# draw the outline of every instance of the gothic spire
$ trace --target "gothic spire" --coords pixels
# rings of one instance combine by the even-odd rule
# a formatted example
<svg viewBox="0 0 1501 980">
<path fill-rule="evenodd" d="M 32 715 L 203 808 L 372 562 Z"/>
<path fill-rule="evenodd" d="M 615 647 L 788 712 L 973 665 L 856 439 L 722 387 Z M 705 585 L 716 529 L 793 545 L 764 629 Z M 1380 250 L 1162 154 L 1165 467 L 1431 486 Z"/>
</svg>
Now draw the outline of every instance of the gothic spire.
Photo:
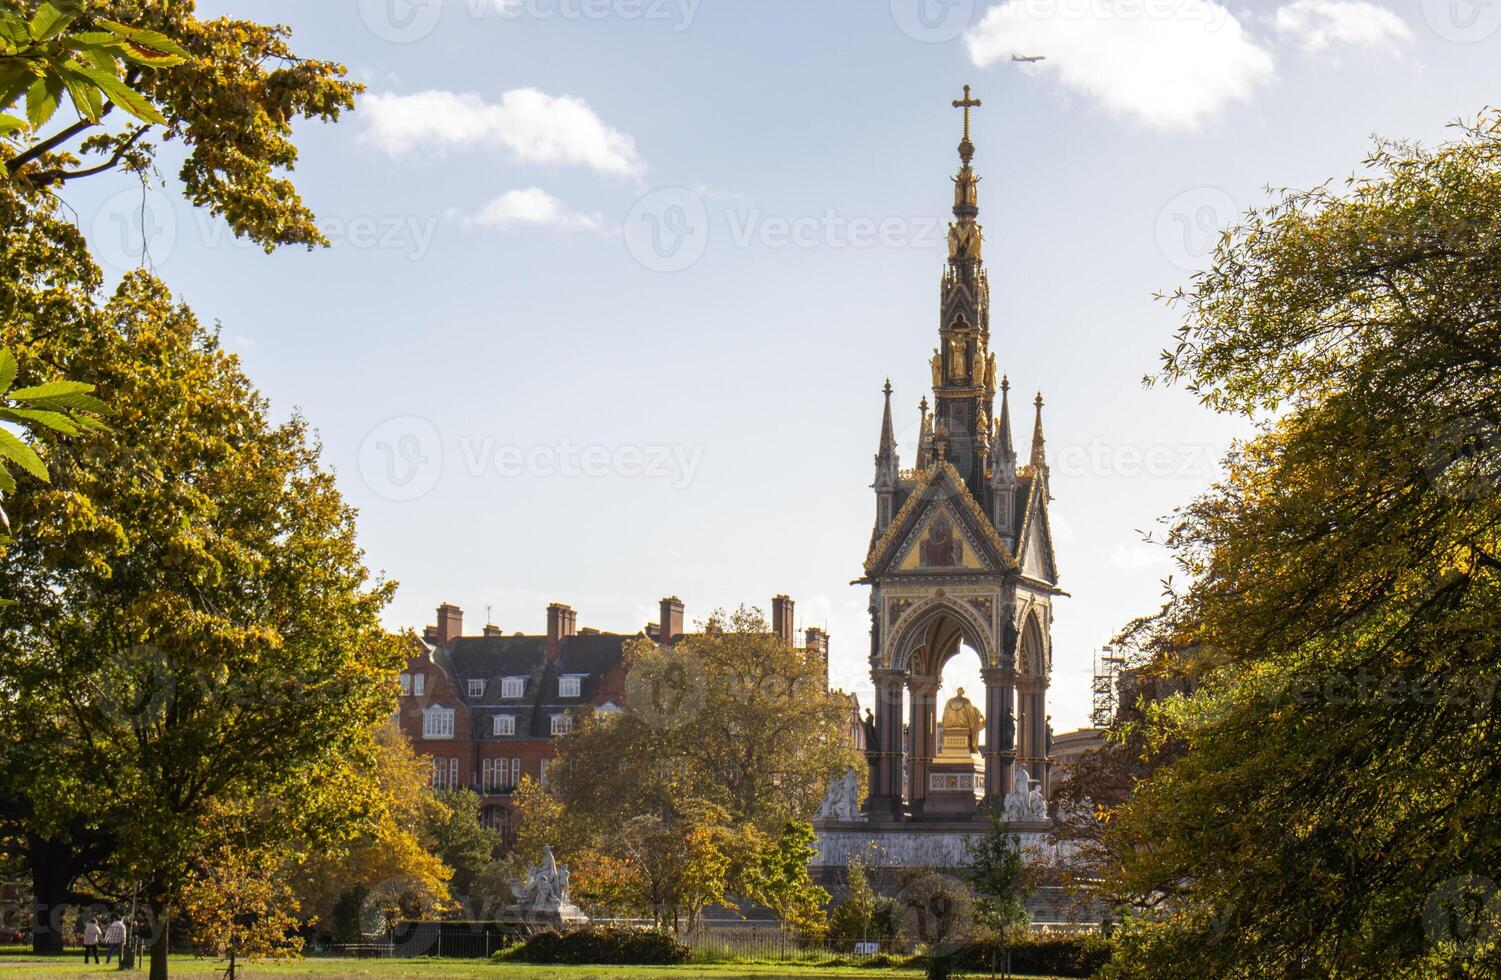
<svg viewBox="0 0 1501 980">
<path fill-rule="evenodd" d="M 999 418 L 997 436 L 997 457 L 1003 456 L 1014 460 L 1015 456 L 1013 444 L 1011 419 L 1009 407 L 1009 380 L 1008 376 L 1003 376 L 1001 383 L 1002 402 Z"/>
<path fill-rule="evenodd" d="M 874 486 L 878 493 L 892 491 L 897 487 L 899 476 L 899 465 L 891 406 L 892 387 L 888 378 L 884 386 L 884 407 L 879 448 L 875 460 L 876 472 Z"/>
<path fill-rule="evenodd" d="M 896 448 L 891 403 L 893 389 L 888 377 L 883 388 L 884 398 L 884 408 L 879 450 L 879 458 L 896 457 Z"/>
<path fill-rule="evenodd" d="M 1042 393 L 1038 392 L 1035 400 L 1036 414 L 1031 452 L 1030 462 L 1034 472 L 1042 472 L 1046 470 L 1045 440 L 1043 431 L 1042 412 L 1044 404 Z"/>
</svg>

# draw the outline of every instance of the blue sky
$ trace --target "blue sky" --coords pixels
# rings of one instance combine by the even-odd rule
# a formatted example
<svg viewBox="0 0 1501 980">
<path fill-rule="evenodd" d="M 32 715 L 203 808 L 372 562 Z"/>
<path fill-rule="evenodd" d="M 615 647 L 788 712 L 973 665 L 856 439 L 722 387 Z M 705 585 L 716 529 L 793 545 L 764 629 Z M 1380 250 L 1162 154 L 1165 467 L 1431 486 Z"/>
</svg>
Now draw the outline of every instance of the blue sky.
<svg viewBox="0 0 1501 980">
<path fill-rule="evenodd" d="M 572 603 L 582 625 L 625 632 L 655 618 L 660 596 L 682 595 L 691 620 L 715 608 L 791 593 L 801 623 L 831 630 L 836 683 L 866 690 L 866 590 L 851 587 L 868 545 L 882 381 L 892 379 L 907 466 L 936 326 L 943 225 L 961 120 L 949 104 L 969 82 L 985 103 L 974 124 L 993 301 L 993 349 L 1024 403 L 1044 391 L 1060 572 L 1051 711 L 1060 732 L 1086 722 L 1091 654 L 1130 618 L 1155 609 L 1169 561 L 1140 534 L 1214 478 L 1216 461 L 1241 426 L 1205 412 L 1184 392 L 1142 388 L 1176 322 L 1151 296 L 1185 282 L 1218 227 L 1263 198 L 1263 186 L 1306 186 L 1357 168 L 1372 134 L 1437 141 L 1446 122 L 1495 102 L 1501 6 L 1442 0 L 1388 6 L 1351 0 L 1310 0 L 1227 7 L 1201 0 L 410 0 L 200 2 L 201 15 L 235 12 L 292 26 L 297 51 L 342 62 L 370 89 L 360 109 L 337 126 L 301 125 L 297 182 L 335 243 L 332 249 L 262 254 L 180 200 L 173 181 L 146 198 L 148 261 L 236 351 L 280 414 L 299 408 L 313 421 L 360 521 L 370 564 L 402 583 L 389 623 L 422 627 L 442 600 L 463 605 L 468 625 L 540 632 L 548 600 Z M 142 194 L 125 179 L 70 190 L 69 202 L 115 273 L 140 263 Z M 1011 63 L 1012 53 L 1048 55 L 1034 66 Z"/>
</svg>

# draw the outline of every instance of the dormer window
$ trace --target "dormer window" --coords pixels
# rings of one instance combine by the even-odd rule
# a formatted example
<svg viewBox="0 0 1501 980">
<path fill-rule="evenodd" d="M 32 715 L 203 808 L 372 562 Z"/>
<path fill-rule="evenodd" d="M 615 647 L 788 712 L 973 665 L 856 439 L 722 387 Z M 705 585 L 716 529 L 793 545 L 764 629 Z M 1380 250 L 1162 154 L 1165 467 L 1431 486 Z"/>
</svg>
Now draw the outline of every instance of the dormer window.
<svg viewBox="0 0 1501 980">
<path fill-rule="evenodd" d="M 525 677 L 505 677 L 502 682 L 502 689 L 501 698 L 506 699 L 518 699 L 524 697 L 525 687 Z"/>
<path fill-rule="evenodd" d="M 511 736 L 515 735 L 516 727 L 516 719 L 514 715 L 504 714 L 498 714 L 493 717 L 493 734 L 497 736 Z"/>
<path fill-rule="evenodd" d="M 580 696 L 581 686 L 581 677 L 577 675 L 568 675 L 559 678 L 559 689 L 558 694 L 560 698 L 576 698 Z"/>
<path fill-rule="evenodd" d="M 573 721 L 572 716 L 566 713 L 559 713 L 551 716 L 551 734 L 555 736 L 564 735 L 572 731 L 573 725 Z"/>
<path fill-rule="evenodd" d="M 485 681 L 482 679 L 469 679 L 467 682 L 467 693 L 469 698 L 479 698 L 483 697 L 485 689 Z"/>
</svg>

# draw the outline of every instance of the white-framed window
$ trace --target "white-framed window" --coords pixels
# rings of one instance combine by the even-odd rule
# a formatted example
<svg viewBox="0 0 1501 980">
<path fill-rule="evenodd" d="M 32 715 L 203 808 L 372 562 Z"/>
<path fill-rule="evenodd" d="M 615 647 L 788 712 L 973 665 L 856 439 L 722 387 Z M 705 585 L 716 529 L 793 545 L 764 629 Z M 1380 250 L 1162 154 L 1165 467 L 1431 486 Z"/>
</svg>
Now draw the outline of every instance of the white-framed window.
<svg viewBox="0 0 1501 980">
<path fill-rule="evenodd" d="M 435 706 L 423 710 L 423 738 L 428 739 L 452 739 L 454 735 L 454 711 L 450 708 Z"/>
<path fill-rule="evenodd" d="M 412 675 L 412 693 L 416 696 L 423 696 L 425 693 L 425 685 L 426 675 L 423 673 L 417 673 Z"/>
<path fill-rule="evenodd" d="M 497 736 L 511 736 L 515 735 L 516 729 L 516 719 L 514 715 L 504 714 L 498 714 L 493 717 L 493 734 Z"/>
<path fill-rule="evenodd" d="M 511 776 L 509 786 L 512 788 L 518 787 L 521 776 L 521 758 L 513 758 L 511 761 Z"/>
<path fill-rule="evenodd" d="M 432 785 L 438 789 L 451 789 L 459 787 L 459 759 L 432 757 Z"/>
<path fill-rule="evenodd" d="M 485 689 L 485 681 L 482 679 L 469 679 L 467 682 L 467 693 L 469 698 L 478 698 L 483 697 Z"/>
<path fill-rule="evenodd" d="M 547 788 L 548 784 L 548 777 L 547 773 L 551 759 L 544 758 L 539 761 L 539 783 L 542 788 Z"/>
<path fill-rule="evenodd" d="M 570 733 L 573 727 L 573 723 L 572 716 L 566 713 L 559 713 L 551 716 L 551 734 L 555 736 Z"/>
<path fill-rule="evenodd" d="M 518 699 L 523 697 L 525 692 L 525 677 L 507 677 L 503 679 L 501 697 L 505 699 Z"/>
<path fill-rule="evenodd" d="M 412 674 L 404 672 L 399 675 L 400 688 L 402 696 L 410 696 L 412 692 Z"/>
<path fill-rule="evenodd" d="M 559 689 L 558 693 L 560 698 L 576 698 L 580 696 L 581 684 L 581 678 L 577 675 L 567 675 L 559 678 Z"/>
<path fill-rule="evenodd" d="M 494 762 L 488 759 L 484 759 L 481 765 L 481 790 L 488 793 L 492 788 L 494 784 Z"/>
</svg>

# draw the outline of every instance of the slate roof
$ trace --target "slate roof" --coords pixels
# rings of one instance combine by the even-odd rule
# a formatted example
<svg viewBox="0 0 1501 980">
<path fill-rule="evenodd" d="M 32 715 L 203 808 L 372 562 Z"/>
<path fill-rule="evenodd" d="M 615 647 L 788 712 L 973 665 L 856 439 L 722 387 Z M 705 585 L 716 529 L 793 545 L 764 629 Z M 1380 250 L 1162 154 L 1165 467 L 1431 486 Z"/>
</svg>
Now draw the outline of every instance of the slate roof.
<svg viewBox="0 0 1501 980">
<path fill-rule="evenodd" d="M 636 635 L 606 634 L 579 634 L 562 638 L 557 661 L 548 664 L 547 637 L 538 635 L 461 637 L 438 649 L 432 659 L 455 680 L 456 693 L 468 706 L 473 739 L 505 741 L 551 737 L 551 716 L 569 710 L 594 705 L 599 701 L 607 677 L 623 660 L 625 647 Z M 494 736 L 493 716 L 506 713 L 517 717 L 514 736 Z M 509 677 L 525 677 L 524 694 L 519 698 L 502 698 L 502 680 Z M 559 679 L 566 676 L 579 676 L 579 697 L 559 697 Z M 469 680 L 485 681 L 484 693 L 474 698 L 468 695 Z"/>
</svg>

